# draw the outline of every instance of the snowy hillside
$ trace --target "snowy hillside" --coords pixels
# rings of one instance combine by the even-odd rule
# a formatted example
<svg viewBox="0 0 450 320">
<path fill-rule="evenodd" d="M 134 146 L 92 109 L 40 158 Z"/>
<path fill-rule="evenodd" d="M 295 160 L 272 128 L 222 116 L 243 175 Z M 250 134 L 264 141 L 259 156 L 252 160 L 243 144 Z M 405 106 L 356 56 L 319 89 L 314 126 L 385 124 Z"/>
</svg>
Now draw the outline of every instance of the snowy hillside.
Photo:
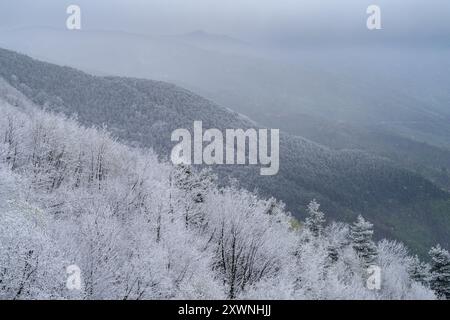
<svg viewBox="0 0 450 320">
<path fill-rule="evenodd" d="M 438 242 L 448 248 L 450 236 L 450 194 L 413 172 L 406 170 L 391 161 L 362 152 L 351 150 L 336 151 L 302 138 L 281 132 L 280 151 L 280 173 L 272 177 L 261 177 L 255 167 L 234 166 L 214 167 L 222 185 L 228 184 L 229 178 L 238 179 L 241 185 L 249 190 L 258 190 L 263 197 L 275 197 L 285 202 L 289 211 L 298 219 L 305 219 L 306 205 L 315 197 L 333 220 L 351 222 L 361 213 L 373 222 L 377 231 L 377 238 L 386 237 L 404 242 L 416 252 L 425 256 L 430 246 Z M 50 111 L 62 113 L 69 117 L 76 116 L 82 125 L 101 127 L 106 125 L 109 131 L 123 143 L 141 147 L 152 147 L 161 158 L 168 158 L 172 146 L 170 136 L 172 131 L 178 128 L 192 128 L 193 121 L 202 120 L 205 128 L 243 128 L 256 127 L 255 123 L 192 92 L 169 83 L 129 78 L 93 76 L 71 68 L 45 63 L 11 51 L 0 49 L 0 73 L 9 88 L 8 99 L 14 102 L 14 96 L 25 96 L 40 107 Z"/>
<path fill-rule="evenodd" d="M 175 167 L 159 161 L 153 151 L 128 147 L 116 141 L 108 132 L 82 127 L 74 120 L 40 111 L 23 97 L 0 101 L 0 284 L 0 299 L 61 298 L 100 299 L 142 299 L 181 298 L 204 299 L 228 298 L 305 299 L 432 299 L 436 297 L 429 285 L 441 292 L 436 279 L 442 274 L 429 272 L 429 268 L 408 255 L 404 245 L 384 240 L 375 244 L 372 240 L 372 225 L 360 217 L 352 226 L 338 223 L 326 223 L 317 203 L 313 202 L 308 207 L 308 217 L 305 222 L 298 222 L 285 212 L 283 205 L 273 199 L 265 200 L 237 187 L 217 188 L 213 174 L 207 171 L 195 172 L 186 167 Z M 81 268 L 82 290 L 68 290 L 66 286 L 66 269 L 71 264 Z M 367 269 L 371 264 L 381 268 L 381 290 L 368 290 L 367 285 Z"/>
</svg>

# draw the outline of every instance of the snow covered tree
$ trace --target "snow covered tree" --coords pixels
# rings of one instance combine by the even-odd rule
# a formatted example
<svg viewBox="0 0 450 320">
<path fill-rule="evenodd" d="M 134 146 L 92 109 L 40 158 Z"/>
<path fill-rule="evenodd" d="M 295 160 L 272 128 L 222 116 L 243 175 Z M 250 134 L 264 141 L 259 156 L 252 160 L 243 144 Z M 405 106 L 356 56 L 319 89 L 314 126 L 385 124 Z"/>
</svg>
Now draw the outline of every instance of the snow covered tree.
<svg viewBox="0 0 450 320">
<path fill-rule="evenodd" d="M 18 148 L 17 129 L 17 125 L 16 122 L 18 121 L 11 116 L 6 116 L 8 124 L 4 136 L 4 144 L 8 147 L 6 155 L 6 162 L 10 165 L 12 170 L 15 170 L 16 166 Z"/>
<path fill-rule="evenodd" d="M 407 248 L 402 244 L 396 241 L 383 239 L 377 243 L 378 252 L 377 265 L 380 269 L 379 280 L 381 280 L 380 285 L 380 289 L 375 293 L 386 299 L 396 300 L 423 299 L 435 299 L 435 295 L 426 285 L 414 280 L 411 276 L 411 270 L 415 260 L 413 257 L 409 256 Z"/>
<path fill-rule="evenodd" d="M 266 214 L 267 204 L 248 191 L 227 188 L 221 191 L 220 197 L 215 199 L 217 202 L 207 203 L 213 209 L 208 224 L 212 239 L 211 243 L 215 253 L 214 260 L 214 269 L 222 280 L 229 299 L 234 299 L 242 296 L 248 288 L 256 285 L 260 282 L 269 282 L 275 285 L 288 269 L 293 258 L 288 252 L 294 248 L 295 242 L 292 238 L 293 234 L 289 231 L 289 219 L 285 214 L 282 220 L 280 216 Z"/>
<path fill-rule="evenodd" d="M 353 248 L 361 260 L 364 268 L 366 268 L 375 262 L 377 258 L 377 249 L 375 244 L 372 239 L 373 233 L 374 233 L 372 224 L 364 219 L 360 214 L 357 219 L 350 228 L 349 238 L 350 238 Z"/>
<path fill-rule="evenodd" d="M 267 200 L 267 205 L 265 210 L 265 214 L 270 215 L 276 216 L 282 214 L 286 211 L 286 208 L 284 203 L 272 197 L 271 198 Z"/>
<path fill-rule="evenodd" d="M 306 226 L 308 230 L 310 230 L 315 237 L 319 237 L 322 234 L 324 226 L 325 221 L 325 217 L 324 213 L 320 211 L 320 204 L 317 203 L 316 200 L 314 200 L 308 204 L 307 210 L 308 216 L 305 221 L 305 226 Z"/>
<path fill-rule="evenodd" d="M 221 299 L 225 298 L 238 299 L 434 299 L 434 292 L 414 280 L 408 271 L 412 260 L 401 245 L 380 241 L 377 261 L 383 273 L 383 290 L 375 292 L 366 289 L 362 280 L 361 257 L 373 261 L 372 226 L 363 220 L 352 226 L 352 242 L 349 237 L 350 226 L 336 222 L 324 228 L 324 216 L 315 200 L 308 207 L 307 228 L 295 228 L 283 204 L 275 199 L 262 199 L 255 193 L 244 190 L 236 185 L 218 188 L 210 171 L 192 171 L 192 167 L 176 168 L 159 160 L 154 151 L 130 147 L 114 140 L 107 131 L 81 127 L 77 121 L 30 108 L 25 112 L 2 102 L 0 92 L 0 129 L 0 299 Z M 71 291 L 66 285 L 66 267 L 76 264 L 81 272 L 81 290 Z"/>
<path fill-rule="evenodd" d="M 328 256 L 331 263 L 337 262 L 340 257 L 345 249 L 349 246 L 349 241 L 348 236 L 349 232 L 349 228 L 347 224 L 334 222 L 325 228 L 324 232 L 326 239 L 328 247 Z"/>
<path fill-rule="evenodd" d="M 182 206 L 185 211 L 185 224 L 187 228 L 190 225 L 202 225 L 204 219 L 204 215 L 201 208 L 210 189 L 215 185 L 216 177 L 210 170 L 204 169 L 199 172 L 195 172 L 191 166 L 183 165 L 178 165 L 174 170 L 173 179 L 174 177 L 175 186 L 180 190 L 182 194 L 179 198 Z"/>
<path fill-rule="evenodd" d="M 423 284 L 423 285 L 428 286 L 429 284 L 430 279 L 431 275 L 430 270 L 431 266 L 429 264 L 422 261 L 420 259 L 416 254 L 412 259 L 411 264 L 409 270 L 410 275 L 413 280 Z"/>
<path fill-rule="evenodd" d="M 438 244 L 429 251 L 429 254 L 431 258 L 431 282 L 430 280 L 431 287 L 438 295 L 446 299 L 450 299 L 450 253 L 444 249 Z"/>
</svg>

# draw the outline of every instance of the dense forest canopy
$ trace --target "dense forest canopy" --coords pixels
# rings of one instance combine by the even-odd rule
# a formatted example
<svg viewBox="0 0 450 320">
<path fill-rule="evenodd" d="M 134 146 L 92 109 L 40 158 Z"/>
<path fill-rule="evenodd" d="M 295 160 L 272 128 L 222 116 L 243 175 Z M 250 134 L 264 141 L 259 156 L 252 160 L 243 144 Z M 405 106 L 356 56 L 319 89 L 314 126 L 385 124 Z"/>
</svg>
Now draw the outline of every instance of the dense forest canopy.
<svg viewBox="0 0 450 320">
<path fill-rule="evenodd" d="M 305 208 L 312 199 L 318 199 L 330 219 L 351 223 L 361 213 L 374 224 L 376 240 L 387 238 L 401 240 L 416 253 L 424 257 L 432 245 L 439 242 L 445 247 L 449 247 L 450 219 L 450 195 L 432 182 L 392 161 L 357 150 L 333 150 L 298 136 L 294 136 L 280 131 L 280 170 L 276 176 L 261 177 L 258 168 L 250 166 L 213 166 L 221 186 L 229 185 L 230 178 L 239 180 L 241 186 L 249 190 L 256 190 L 261 197 L 274 197 L 286 203 L 287 209 L 299 220 L 305 219 L 307 213 Z M 69 117 L 76 117 L 81 124 L 87 127 L 95 126 L 100 128 L 106 125 L 108 130 L 123 143 L 144 148 L 152 148 L 160 158 L 167 159 L 173 146 L 170 137 L 173 130 L 180 128 L 191 128 L 194 121 L 202 121 L 205 128 L 260 128 L 260 125 L 243 116 L 173 84 L 157 81 L 118 77 L 106 77 L 92 76 L 74 69 L 41 62 L 11 51 L 0 49 L 0 75 L 4 80 L 5 96 L 14 101 L 15 94 L 25 96 L 42 109 L 63 114 Z"/>
<path fill-rule="evenodd" d="M 60 298 L 85 299 L 167 299 L 180 298 L 203 299 L 229 298 L 300 299 L 432 299 L 448 296 L 450 253 L 438 246 L 430 251 L 432 259 L 429 265 L 410 255 L 406 247 L 395 241 L 374 241 L 372 225 L 361 216 L 351 225 L 327 221 L 317 202 L 312 201 L 307 209 L 308 217 L 304 222 L 298 221 L 289 214 L 282 203 L 272 198 L 264 199 L 237 186 L 218 187 L 215 175 L 207 170 L 198 171 L 190 167 L 174 166 L 160 161 L 152 150 L 130 147 L 118 142 L 105 130 L 82 127 L 76 120 L 42 111 L 22 96 L 0 101 L 0 188 L 0 299 Z M 67 290 L 67 266 L 77 265 L 82 273 L 82 290 Z M 379 290 L 367 287 L 368 268 L 376 266 L 381 271 Z"/>
</svg>

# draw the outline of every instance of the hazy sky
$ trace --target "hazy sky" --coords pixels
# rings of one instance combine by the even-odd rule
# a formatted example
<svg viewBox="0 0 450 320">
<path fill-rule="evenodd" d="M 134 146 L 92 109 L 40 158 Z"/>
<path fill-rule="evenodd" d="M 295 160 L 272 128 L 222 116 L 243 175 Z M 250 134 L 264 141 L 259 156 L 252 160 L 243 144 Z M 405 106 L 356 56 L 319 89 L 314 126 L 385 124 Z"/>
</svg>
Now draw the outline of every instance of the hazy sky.
<svg viewBox="0 0 450 320">
<path fill-rule="evenodd" d="M 41 26 L 64 27 L 67 16 L 65 10 L 69 4 L 79 4 L 82 9 L 82 21 L 84 29 L 119 30 L 149 34 L 174 34 L 187 32 L 199 29 L 214 33 L 226 34 L 248 40 L 266 40 L 289 43 L 301 39 L 321 40 L 326 39 L 364 39 L 365 37 L 400 38 L 411 41 L 428 39 L 432 38 L 442 42 L 450 40 L 450 0 L 444 0 L 69 0 L 0 0 L 0 27 L 33 26 Z M 382 10 L 382 30 L 370 33 L 366 28 L 366 8 L 371 4 L 378 4 Z"/>
</svg>

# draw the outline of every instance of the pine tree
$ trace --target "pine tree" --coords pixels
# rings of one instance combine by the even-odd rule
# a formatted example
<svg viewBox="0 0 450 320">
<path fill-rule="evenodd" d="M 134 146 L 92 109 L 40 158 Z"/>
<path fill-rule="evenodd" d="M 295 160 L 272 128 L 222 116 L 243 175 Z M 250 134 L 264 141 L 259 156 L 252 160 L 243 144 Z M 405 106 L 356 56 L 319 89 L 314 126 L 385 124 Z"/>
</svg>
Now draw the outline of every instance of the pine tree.
<svg viewBox="0 0 450 320">
<path fill-rule="evenodd" d="M 319 237 L 322 234 L 324 226 L 325 221 L 325 217 L 324 213 L 320 211 L 320 204 L 317 203 L 315 199 L 313 201 L 309 203 L 307 210 L 308 214 L 308 216 L 305 221 L 305 224 L 309 231 L 310 230 L 315 237 Z"/>
<path fill-rule="evenodd" d="M 204 169 L 199 172 L 194 172 L 191 166 L 180 165 L 175 168 L 174 173 L 175 186 L 183 193 L 182 200 L 185 213 L 185 224 L 187 228 L 191 224 L 201 225 L 203 221 L 203 214 L 200 207 L 205 201 L 205 198 L 211 188 L 215 185 L 217 178 L 212 172 L 212 170 Z"/>
<path fill-rule="evenodd" d="M 376 261 L 377 257 L 377 249 L 375 244 L 372 239 L 373 233 L 373 224 L 367 221 L 360 215 L 350 228 L 350 232 L 349 236 L 352 244 L 352 246 L 358 256 L 361 260 L 365 268 L 371 265 Z"/>
<path fill-rule="evenodd" d="M 450 253 L 439 245 L 438 245 L 430 249 L 429 254 L 431 258 L 431 288 L 440 296 L 447 299 L 450 299 Z"/>
<path fill-rule="evenodd" d="M 412 262 L 410 267 L 409 269 L 409 273 L 411 277 L 411 279 L 424 285 L 427 286 L 429 285 L 430 277 L 431 277 L 430 270 L 430 265 L 420 260 L 417 255 L 412 258 Z"/>
<path fill-rule="evenodd" d="M 285 211 L 285 207 L 284 203 L 278 201 L 274 198 L 272 197 L 267 201 L 267 205 L 266 208 L 264 212 L 265 214 L 275 216 Z"/>
<path fill-rule="evenodd" d="M 340 256 L 340 255 L 344 248 L 349 246 L 349 236 L 348 238 L 349 230 L 348 225 L 341 223 L 336 223 L 334 222 L 327 227 L 324 232 L 328 246 L 328 253 L 329 261 L 333 263 L 337 262 Z"/>
</svg>

